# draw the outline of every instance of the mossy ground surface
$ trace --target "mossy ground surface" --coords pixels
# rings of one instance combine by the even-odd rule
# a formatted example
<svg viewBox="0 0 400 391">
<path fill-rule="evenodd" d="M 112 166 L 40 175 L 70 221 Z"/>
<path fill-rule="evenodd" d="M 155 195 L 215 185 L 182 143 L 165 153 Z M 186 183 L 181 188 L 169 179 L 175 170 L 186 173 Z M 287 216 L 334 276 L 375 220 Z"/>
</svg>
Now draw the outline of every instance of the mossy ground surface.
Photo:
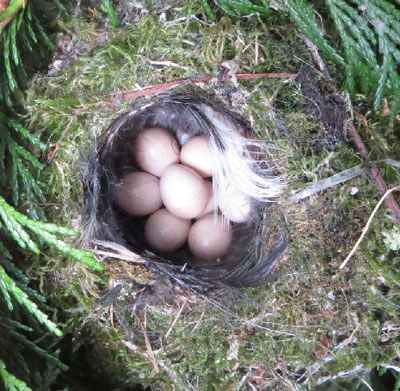
<svg viewBox="0 0 400 391">
<path fill-rule="evenodd" d="M 379 193 L 367 175 L 315 195 L 297 204 L 284 201 L 283 206 L 290 235 L 289 249 L 280 263 L 275 279 L 262 286 L 210 300 L 181 291 L 174 292 L 174 300 L 149 303 L 145 319 L 135 319 L 129 314 L 133 289 L 126 281 L 128 277 L 144 283 L 156 279 L 140 267 L 109 261 L 106 275 L 96 277 L 79 265 L 69 266 L 52 257 L 38 275 L 55 303 L 63 309 L 73 345 L 70 364 L 79 359 L 84 345 L 87 366 L 112 389 L 129 389 L 135 384 L 150 385 L 155 389 L 278 389 L 313 389 L 319 379 L 363 365 L 366 369 L 398 360 L 400 347 L 399 290 L 399 232 L 384 206 L 378 213 L 362 245 L 343 271 L 339 266 L 357 239 L 379 197 Z M 27 105 L 31 127 L 41 132 L 45 140 L 57 145 L 58 151 L 43 178 L 48 184 L 48 211 L 53 221 L 79 227 L 83 195 L 79 177 L 81 155 L 90 149 L 94 141 L 129 104 L 121 102 L 113 107 L 96 105 L 111 94 L 206 73 L 217 74 L 219 63 L 234 59 L 242 72 L 298 72 L 304 64 L 312 64 L 312 60 L 297 31 L 284 19 L 259 20 L 256 16 L 236 21 L 223 16 L 211 25 L 203 18 L 201 2 L 176 2 L 166 12 L 151 6 L 148 13 L 137 13 L 135 23 L 117 28 L 104 26 L 94 11 L 63 23 L 64 34 L 58 39 L 66 44 L 58 50 L 73 59 L 67 66 L 50 77 L 37 75 L 28 92 Z M 283 79 L 261 79 L 239 83 L 239 91 L 246 100 L 245 113 L 261 137 L 272 140 L 278 147 L 275 157 L 288 181 L 288 193 L 362 163 L 343 132 L 333 144 L 326 141 L 327 129 L 307 111 L 307 99 L 296 82 Z M 393 133 L 375 122 L 363 136 L 371 147 L 374 159 L 396 158 Z M 97 299 L 119 283 L 123 284 L 122 302 L 109 305 Z M 381 163 L 387 183 L 399 183 L 399 170 Z M 134 346 L 127 344 L 129 331 L 136 333 Z"/>
</svg>

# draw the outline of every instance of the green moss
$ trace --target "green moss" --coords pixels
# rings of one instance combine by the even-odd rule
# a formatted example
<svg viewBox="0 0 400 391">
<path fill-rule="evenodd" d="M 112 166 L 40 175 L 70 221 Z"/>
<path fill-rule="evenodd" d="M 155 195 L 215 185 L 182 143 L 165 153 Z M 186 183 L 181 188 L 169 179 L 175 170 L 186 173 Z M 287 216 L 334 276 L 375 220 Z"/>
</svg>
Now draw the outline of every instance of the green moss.
<svg viewBox="0 0 400 391">
<path fill-rule="evenodd" d="M 385 246 L 382 230 L 391 230 L 394 223 L 381 211 L 377 216 L 364 242 L 352 259 L 347 271 L 340 271 L 339 266 L 358 237 L 378 198 L 376 187 L 365 176 L 314 196 L 300 204 L 285 207 L 290 237 L 290 247 L 286 257 L 281 261 L 276 279 L 262 286 L 244 291 L 244 296 L 227 295 L 216 299 L 222 310 L 194 296 L 165 339 L 181 304 L 156 305 L 147 309 L 147 329 L 156 359 L 165 363 L 177 374 L 181 383 L 207 390 L 236 387 L 244 377 L 260 373 L 263 382 L 272 389 L 288 389 L 315 363 L 332 353 L 335 360 L 321 368 L 310 380 L 348 370 L 361 363 L 368 367 L 391 360 L 400 351 L 395 336 L 382 343 L 382 332 L 385 320 L 398 325 L 399 290 L 396 257 Z M 50 214 L 56 222 L 74 223 L 79 217 L 82 204 L 82 190 L 79 184 L 80 151 L 85 151 L 119 113 L 126 109 L 127 104 L 118 104 L 114 107 L 98 105 L 118 92 L 209 72 L 215 73 L 223 60 L 235 59 L 243 72 L 296 72 L 304 62 L 312 61 L 301 40 L 292 27 L 282 24 L 269 24 L 256 18 L 235 21 L 225 18 L 210 26 L 191 18 L 177 19 L 196 13 L 201 8 L 198 2 L 185 2 L 184 6 L 171 10 L 176 20 L 162 24 L 154 13 L 144 17 L 135 25 L 108 30 L 109 40 L 101 45 L 94 43 L 100 32 L 94 23 L 77 19 L 65 26 L 66 31 L 74 31 L 74 39 L 86 42 L 91 48 L 89 53 L 79 56 L 68 69 L 53 77 L 37 76 L 29 92 L 27 102 L 32 128 L 39 129 L 51 143 L 59 143 L 59 152 L 46 173 Z M 270 154 L 277 167 L 287 175 L 289 192 L 359 164 L 360 160 L 352 147 L 343 140 L 328 150 L 322 142 L 327 135 L 321 124 L 306 112 L 301 91 L 295 83 L 284 80 L 265 79 L 240 83 L 240 90 L 247 99 L 245 112 L 260 136 L 273 140 L 279 148 Z M 87 324 L 93 343 L 104 357 L 104 367 L 111 378 L 125 376 L 126 382 L 172 387 L 173 381 L 164 369 L 158 375 L 146 354 L 143 332 L 129 310 L 131 302 L 103 308 L 98 315 L 93 316 L 93 304 L 102 287 L 110 286 L 118 280 L 110 266 L 109 284 L 79 270 L 72 274 L 69 268 L 64 274 L 60 266 L 54 297 L 66 308 L 79 308 L 69 316 L 69 327 L 77 332 L 88 317 L 93 320 Z M 117 311 L 134 331 L 141 353 L 131 353 L 122 342 L 126 336 L 111 311 Z M 352 335 L 358 340 L 337 352 L 333 348 Z M 398 180 L 399 172 L 392 168 L 386 172 L 388 180 Z M 47 279 L 52 272 L 50 264 L 43 274 Z M 359 193 L 351 196 L 350 187 L 358 187 Z M 379 149 L 374 151 L 376 159 L 383 159 Z M 382 280 L 390 291 L 383 293 Z M 92 356 L 99 354 L 94 348 Z"/>
</svg>

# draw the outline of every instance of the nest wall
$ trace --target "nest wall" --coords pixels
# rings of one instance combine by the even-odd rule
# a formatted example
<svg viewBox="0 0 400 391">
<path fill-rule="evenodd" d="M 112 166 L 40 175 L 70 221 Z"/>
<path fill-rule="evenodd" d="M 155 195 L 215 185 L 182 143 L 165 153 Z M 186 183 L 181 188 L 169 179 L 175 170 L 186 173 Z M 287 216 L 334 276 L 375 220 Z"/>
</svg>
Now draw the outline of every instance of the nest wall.
<svg viewBox="0 0 400 391">
<path fill-rule="evenodd" d="M 133 219 L 117 207 L 113 201 L 113 191 L 125 173 L 139 170 L 132 156 L 132 142 L 138 133 L 147 128 L 162 127 L 173 133 L 181 145 L 193 136 L 208 135 L 216 153 L 224 158 L 237 136 L 249 143 L 245 147 L 250 149 L 250 163 L 252 174 L 258 181 L 265 179 L 265 187 L 274 187 L 277 195 L 281 190 L 281 182 L 274 170 L 263 157 L 261 148 L 266 147 L 263 140 L 255 140 L 255 135 L 249 123 L 241 115 L 228 109 L 214 97 L 207 96 L 200 89 L 195 92 L 186 90 L 163 94 L 149 100 L 142 101 L 130 110 L 122 114 L 114 121 L 95 145 L 83 175 L 85 194 L 85 204 L 84 217 L 85 227 L 83 240 L 86 245 L 103 245 L 112 243 L 122 246 L 145 260 L 146 267 L 171 277 L 184 285 L 208 287 L 223 285 L 238 286 L 248 286 L 263 282 L 271 272 L 287 246 L 287 239 L 283 226 L 272 232 L 268 227 L 271 210 L 278 207 L 275 199 L 273 203 L 264 198 L 263 194 L 273 194 L 273 189 L 266 189 L 261 196 L 255 195 L 252 199 L 252 212 L 250 220 L 233 226 L 233 243 L 229 252 L 218 264 L 194 264 L 190 253 L 186 247 L 170 255 L 160 254 L 149 249 L 143 235 L 144 219 L 140 218 Z M 227 175 L 236 175 L 234 166 L 229 168 Z M 222 123 L 228 124 L 228 134 L 224 131 Z M 214 180 L 217 182 L 224 182 L 221 175 Z"/>
</svg>

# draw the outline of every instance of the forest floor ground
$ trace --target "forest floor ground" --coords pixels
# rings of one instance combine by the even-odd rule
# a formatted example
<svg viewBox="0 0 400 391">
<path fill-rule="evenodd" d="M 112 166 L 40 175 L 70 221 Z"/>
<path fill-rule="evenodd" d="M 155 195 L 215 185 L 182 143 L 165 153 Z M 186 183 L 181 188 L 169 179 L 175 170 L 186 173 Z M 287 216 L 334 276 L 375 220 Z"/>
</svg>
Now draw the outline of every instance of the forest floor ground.
<svg viewBox="0 0 400 391">
<path fill-rule="evenodd" d="M 78 15 L 62 25 L 63 33 L 58 36 L 58 51 L 48 74 L 36 75 L 28 92 L 28 114 L 32 126 L 58 148 L 45 174 L 48 182 L 48 209 L 54 221 L 79 227 L 83 195 L 79 175 L 82 158 L 94 141 L 129 104 L 121 102 L 113 107 L 97 105 L 109 94 L 203 74 L 217 74 L 221 63 L 233 59 L 243 73 L 284 72 L 299 75 L 297 80 L 268 78 L 240 81 L 234 87 L 246 103 L 242 110 L 260 137 L 273 141 L 277 147 L 275 156 L 287 180 L 287 191 L 281 205 L 289 233 L 290 244 L 273 278 L 261 286 L 206 299 L 171 287 L 139 266 L 108 260 L 106 275 L 98 277 L 79 265 L 68 265 L 60 260 L 48 257 L 37 276 L 55 304 L 61 308 L 72 347 L 68 360 L 76 379 L 83 379 L 87 365 L 104 389 L 134 389 L 135 385 L 150 386 L 154 389 L 238 390 L 243 389 L 310 389 L 343 371 L 352 371 L 361 378 L 370 368 L 399 359 L 400 303 L 398 247 L 400 231 L 384 206 L 378 212 L 361 246 L 343 270 L 338 267 L 353 247 L 381 195 L 365 171 L 351 180 L 310 196 L 299 202 L 291 202 L 289 197 L 297 191 L 363 163 L 346 135 L 351 114 L 349 98 L 340 94 L 340 81 L 326 80 L 316 68 L 312 57 L 300 34 L 285 18 L 273 17 L 266 21 L 254 16 L 240 20 L 223 17 L 211 25 L 202 17 L 201 2 L 188 1 L 165 7 L 135 8 L 132 1 L 130 8 L 120 9 L 125 25 L 112 29 L 96 11 Z M 133 319 L 128 308 L 100 301 L 104 294 L 130 278 L 142 284 L 154 282 L 156 296 L 174 290 L 171 298 L 150 302 L 144 319 Z M 392 146 L 379 126 L 372 124 L 362 133 L 388 184 L 399 182 L 399 170 L 380 161 L 388 156 L 394 158 Z M 140 334 L 138 344 L 129 343 L 129 329 Z M 207 90 L 217 87 L 206 85 Z"/>
</svg>

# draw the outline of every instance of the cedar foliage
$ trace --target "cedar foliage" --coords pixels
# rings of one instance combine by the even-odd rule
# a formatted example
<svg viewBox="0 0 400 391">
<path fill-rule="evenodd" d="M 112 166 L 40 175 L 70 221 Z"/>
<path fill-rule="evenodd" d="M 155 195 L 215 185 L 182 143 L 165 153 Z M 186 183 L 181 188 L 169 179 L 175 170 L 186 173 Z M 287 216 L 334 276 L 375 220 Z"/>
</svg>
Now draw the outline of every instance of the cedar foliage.
<svg viewBox="0 0 400 391">
<path fill-rule="evenodd" d="M 46 304 L 46 298 L 32 287 L 32 282 L 28 275 L 22 270 L 21 263 L 32 263 L 45 247 L 49 250 L 54 250 L 69 259 L 85 264 L 93 270 L 102 270 L 101 266 L 96 260 L 91 252 L 77 249 L 62 239 L 79 235 L 76 230 L 59 226 L 46 222 L 45 214 L 40 206 L 45 201 L 43 181 L 39 180 L 46 167 L 41 158 L 47 151 L 47 145 L 42 142 L 39 137 L 25 127 L 17 116 L 23 102 L 23 91 L 36 62 L 43 63 L 54 45 L 46 31 L 45 9 L 54 18 L 54 12 L 64 9 L 61 4 L 36 1 L 12 0 L 6 8 L 0 9 L 0 69 L 5 70 L 0 73 L 0 336 L 0 383 L 8 390 L 47 389 L 61 370 L 65 370 L 66 366 L 57 359 L 57 351 L 53 346 L 63 334 L 60 327 L 48 316 L 55 311 Z M 33 62 L 28 67 L 26 58 L 31 58 Z"/>
<path fill-rule="evenodd" d="M 314 2 L 306 0 L 292 0 L 272 1 L 268 2 L 271 9 L 265 1 L 255 0 L 237 0 L 233 1 L 217 0 L 216 2 L 223 11 L 232 16 L 247 15 L 251 13 L 269 14 L 272 9 L 285 12 L 297 26 L 320 50 L 324 58 L 340 67 L 344 72 L 345 87 L 353 95 L 361 93 L 370 98 L 375 111 L 381 109 L 384 97 L 388 100 L 393 114 L 397 114 L 400 110 L 400 98 L 398 94 L 400 87 L 400 75 L 396 66 L 400 63 L 400 8 L 396 4 L 389 0 L 323 0 L 317 10 Z M 324 30 L 329 27 L 329 32 Z"/>
<path fill-rule="evenodd" d="M 7 106 L 10 110 L 14 111 L 17 104 L 21 105 L 23 97 L 23 91 L 29 78 L 30 68 L 34 68 L 41 64 L 48 58 L 49 54 L 54 48 L 54 44 L 46 31 L 45 25 L 48 21 L 57 17 L 60 11 L 64 9 L 59 1 L 51 2 L 40 0 L 33 1 L 19 0 L 12 0 L 4 10 L 0 10 L 0 45 L 1 49 L 0 68 L 5 71 L 0 72 L 0 106 Z"/>
<path fill-rule="evenodd" d="M 5 388 L 10 391 L 31 391 L 31 388 L 26 385 L 26 383 L 20 380 L 11 374 L 7 369 L 4 362 L 0 359 L 0 378 L 3 380 Z"/>
<path fill-rule="evenodd" d="M 65 366 L 58 360 L 54 342 L 62 333 L 53 320 L 49 319 L 52 309 L 46 305 L 46 298 L 32 288 L 30 278 L 21 269 L 19 259 L 38 255 L 45 246 L 57 250 L 71 259 L 82 262 L 95 269 L 101 269 L 90 253 L 75 249 L 59 237 L 77 235 L 75 231 L 46 223 L 43 211 L 39 206 L 43 199 L 43 185 L 39 179 L 45 167 L 38 155 L 46 152 L 47 146 L 10 114 L 19 110 L 23 101 L 23 90 L 29 78 L 30 69 L 24 60 L 29 56 L 33 58 L 32 62 L 43 62 L 54 46 L 42 17 L 43 11 L 59 12 L 63 7 L 60 2 L 49 3 L 38 0 L 12 0 L 8 8 L 0 11 L 0 69 L 5 71 L 0 72 L 0 323 L 0 377 L 7 390 L 30 390 L 28 385 L 39 384 L 43 390 Z M 270 1 L 274 8 L 269 10 L 267 0 L 217 0 L 218 5 L 230 15 L 237 16 L 256 12 L 266 14 L 277 8 L 286 12 L 301 30 L 318 46 L 325 58 L 345 70 L 345 80 L 348 90 L 354 94 L 361 92 L 370 96 L 377 110 L 385 97 L 391 102 L 393 113 L 400 106 L 399 97 L 395 95 L 400 83 L 396 65 L 400 60 L 400 28 L 397 22 L 400 16 L 398 7 L 388 0 L 328 0 L 324 0 L 324 15 L 333 23 L 334 31 L 329 35 L 325 33 L 312 2 L 301 0 Z M 114 27 L 119 23 L 109 1 L 103 0 L 102 10 L 109 15 Z M 207 15 L 213 17 L 212 8 L 203 0 Z M 45 358 L 36 364 L 33 357 Z M 340 38 L 340 45 L 336 45 L 335 34 Z M 41 342 L 34 342 L 38 337 L 42 337 Z M 48 336 L 47 331 L 55 336 Z"/>
</svg>

